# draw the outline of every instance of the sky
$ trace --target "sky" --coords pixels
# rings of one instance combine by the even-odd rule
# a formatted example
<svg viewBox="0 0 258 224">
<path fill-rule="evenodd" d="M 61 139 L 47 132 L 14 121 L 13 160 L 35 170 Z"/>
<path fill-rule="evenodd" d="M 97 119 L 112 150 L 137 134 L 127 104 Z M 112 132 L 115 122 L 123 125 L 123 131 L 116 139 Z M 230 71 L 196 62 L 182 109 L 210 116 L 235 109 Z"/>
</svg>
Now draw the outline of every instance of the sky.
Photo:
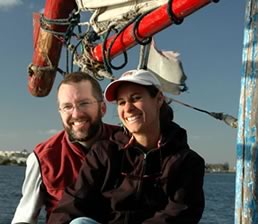
<svg viewBox="0 0 258 224">
<path fill-rule="evenodd" d="M 204 7 L 185 18 L 184 22 L 180 26 L 173 25 L 154 35 L 157 48 L 162 50 L 179 52 L 187 78 L 186 83 L 189 90 L 172 98 L 210 112 L 222 112 L 237 117 L 238 113 L 242 68 L 243 35 L 244 29 L 246 1 L 221 0 L 218 4 L 212 3 Z M 0 25 L 1 29 L 0 42 L 0 111 L 0 150 L 25 150 L 32 151 L 36 144 L 45 140 L 58 131 L 63 129 L 56 104 L 56 88 L 62 77 L 58 73 L 53 87 L 49 95 L 41 98 L 34 97 L 27 91 L 27 67 L 32 62 L 33 48 L 32 35 L 33 31 L 32 18 L 32 13 L 43 10 L 46 2 L 37 0 L 0 0 Z M 217 120 L 205 114 L 173 102 L 171 106 L 175 114 L 175 122 L 187 130 L 189 145 L 205 159 L 207 163 L 228 163 L 234 167 L 236 162 L 236 152 L 237 130 L 226 125 L 223 121 Z M 124 71 L 137 67 L 140 47 L 136 46 L 128 51 L 128 64 L 122 69 L 114 72 L 114 76 L 119 76 Z M 105 122 L 118 124 L 118 120 L 115 107 L 108 106 L 108 111 L 104 118 Z M 64 55 L 61 56 L 60 65 L 64 70 Z M 106 87 L 107 81 L 101 81 L 102 88 Z"/>
</svg>

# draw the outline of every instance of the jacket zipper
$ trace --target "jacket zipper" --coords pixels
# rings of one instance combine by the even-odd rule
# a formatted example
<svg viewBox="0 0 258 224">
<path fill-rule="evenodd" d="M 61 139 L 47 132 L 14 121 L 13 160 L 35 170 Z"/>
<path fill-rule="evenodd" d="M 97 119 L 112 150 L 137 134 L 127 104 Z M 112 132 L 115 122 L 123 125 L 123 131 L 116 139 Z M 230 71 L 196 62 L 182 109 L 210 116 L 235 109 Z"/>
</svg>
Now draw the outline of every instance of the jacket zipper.
<svg viewBox="0 0 258 224">
<path fill-rule="evenodd" d="M 146 168 L 146 163 L 147 153 L 143 152 L 142 151 L 143 155 L 143 167 L 142 171 L 143 171 L 140 178 L 139 185 L 137 189 L 136 196 L 136 200 L 139 200 L 140 198 L 140 196 L 142 189 L 143 176 L 144 176 Z"/>
<path fill-rule="evenodd" d="M 140 149 L 138 149 L 143 155 L 143 171 L 140 178 L 140 182 L 138 188 L 137 187 L 136 198 L 137 202 L 140 198 L 140 196 L 142 189 L 143 176 L 145 175 L 146 165 L 147 162 L 146 161 L 147 156 L 150 152 L 154 150 L 154 149 L 151 150 L 146 153 Z M 130 211 L 129 211 L 126 213 L 125 220 L 124 224 L 129 224 L 130 222 L 129 223 L 130 217 Z"/>
</svg>

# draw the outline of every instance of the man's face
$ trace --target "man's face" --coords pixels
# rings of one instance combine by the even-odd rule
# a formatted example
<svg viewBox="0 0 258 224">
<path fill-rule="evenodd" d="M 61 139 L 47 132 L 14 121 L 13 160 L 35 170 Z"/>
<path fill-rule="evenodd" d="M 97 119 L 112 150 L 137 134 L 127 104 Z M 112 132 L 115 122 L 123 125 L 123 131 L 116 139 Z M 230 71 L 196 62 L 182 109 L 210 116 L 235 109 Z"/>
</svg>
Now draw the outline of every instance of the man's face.
<svg viewBox="0 0 258 224">
<path fill-rule="evenodd" d="M 102 118 L 106 111 L 106 106 L 104 102 L 100 102 L 93 96 L 91 83 L 88 81 L 83 81 L 79 83 L 74 83 L 64 84 L 60 86 L 58 93 L 58 97 L 59 109 L 63 125 L 66 132 L 68 133 L 70 140 L 75 141 L 73 140 L 79 141 L 86 142 L 94 137 L 97 133 L 99 129 L 101 122 Z"/>
</svg>

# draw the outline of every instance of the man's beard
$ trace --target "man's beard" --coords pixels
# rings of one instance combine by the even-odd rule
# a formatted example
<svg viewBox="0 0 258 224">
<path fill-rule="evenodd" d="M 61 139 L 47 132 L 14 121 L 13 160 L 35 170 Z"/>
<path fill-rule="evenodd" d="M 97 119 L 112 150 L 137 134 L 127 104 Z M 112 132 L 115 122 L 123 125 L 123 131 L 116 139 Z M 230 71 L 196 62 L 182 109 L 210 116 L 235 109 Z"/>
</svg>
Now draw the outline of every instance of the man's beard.
<svg viewBox="0 0 258 224">
<path fill-rule="evenodd" d="M 74 131 L 74 130 L 69 127 L 64 127 L 64 128 L 68 135 L 70 141 L 86 142 L 90 140 L 97 135 L 99 130 L 100 130 L 102 124 L 102 120 L 101 113 L 99 110 L 98 119 L 93 122 L 92 122 L 87 131 L 85 131 L 84 136 L 80 137 L 78 137 Z"/>
</svg>

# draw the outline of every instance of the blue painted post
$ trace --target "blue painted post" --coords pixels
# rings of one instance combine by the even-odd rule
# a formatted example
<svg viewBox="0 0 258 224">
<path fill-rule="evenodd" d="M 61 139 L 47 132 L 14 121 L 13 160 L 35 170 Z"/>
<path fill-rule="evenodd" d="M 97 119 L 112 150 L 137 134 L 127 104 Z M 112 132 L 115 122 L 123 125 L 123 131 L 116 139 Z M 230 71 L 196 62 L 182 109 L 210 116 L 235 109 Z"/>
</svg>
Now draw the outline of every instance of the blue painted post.
<svg viewBox="0 0 258 224">
<path fill-rule="evenodd" d="M 236 174 L 236 186 L 235 209 L 235 224 L 258 224 L 258 87 L 257 83 L 258 79 L 258 60 L 257 53 L 258 55 L 257 39 L 258 17 L 258 0 L 247 0 L 246 5 L 245 21 L 244 40 L 242 60 L 242 68 L 241 89 L 238 121 L 237 151 Z M 232 8 L 234 7 L 232 1 Z"/>
</svg>

